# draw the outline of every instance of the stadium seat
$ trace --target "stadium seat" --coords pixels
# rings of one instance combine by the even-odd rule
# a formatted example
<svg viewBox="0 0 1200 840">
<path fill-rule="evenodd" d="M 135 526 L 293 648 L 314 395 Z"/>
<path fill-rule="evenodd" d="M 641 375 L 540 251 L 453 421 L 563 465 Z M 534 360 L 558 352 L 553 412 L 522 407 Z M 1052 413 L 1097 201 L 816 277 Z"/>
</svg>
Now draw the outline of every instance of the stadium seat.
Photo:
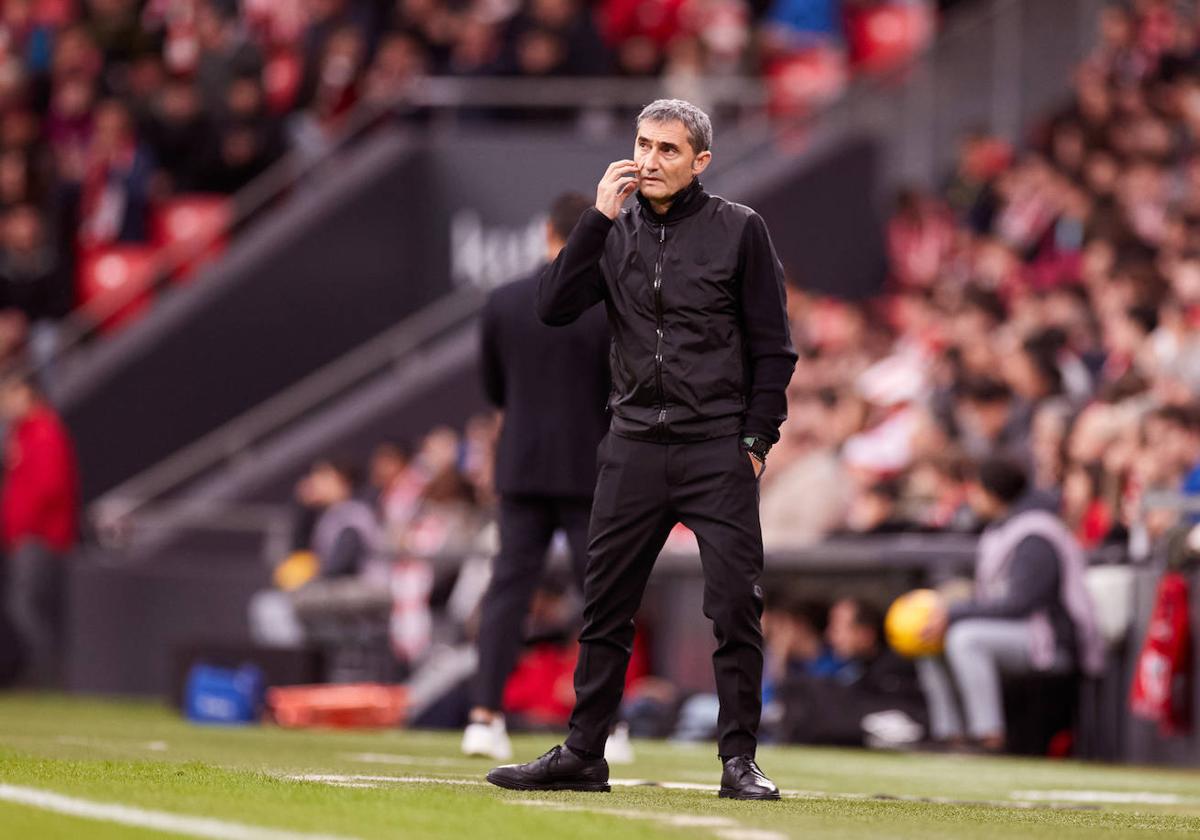
<svg viewBox="0 0 1200 840">
<path fill-rule="evenodd" d="M 178 281 L 190 279 L 198 268 L 221 253 L 226 243 L 225 233 L 231 218 L 231 201 L 227 196 L 214 194 L 189 194 L 175 197 L 164 202 L 155 209 L 152 221 L 152 236 L 168 270 L 172 270 L 172 278 Z"/>
<path fill-rule="evenodd" d="M 848 81 L 844 53 L 839 49 L 827 46 L 817 46 L 776 59 L 768 66 L 766 74 L 771 114 L 778 116 L 804 116 L 824 104 L 837 98 L 844 90 Z"/>
<path fill-rule="evenodd" d="M 891 4 L 848 13 L 846 26 L 852 66 L 857 70 L 872 73 L 887 72 L 913 57 L 929 43 L 934 31 L 934 12 L 925 4 Z"/>
<path fill-rule="evenodd" d="M 102 332 L 112 332 L 122 328 L 148 310 L 153 292 L 153 281 L 159 265 L 156 249 L 152 246 L 136 244 L 122 244 L 91 249 L 80 255 L 77 281 L 78 297 L 82 309 L 102 324 Z"/>
</svg>

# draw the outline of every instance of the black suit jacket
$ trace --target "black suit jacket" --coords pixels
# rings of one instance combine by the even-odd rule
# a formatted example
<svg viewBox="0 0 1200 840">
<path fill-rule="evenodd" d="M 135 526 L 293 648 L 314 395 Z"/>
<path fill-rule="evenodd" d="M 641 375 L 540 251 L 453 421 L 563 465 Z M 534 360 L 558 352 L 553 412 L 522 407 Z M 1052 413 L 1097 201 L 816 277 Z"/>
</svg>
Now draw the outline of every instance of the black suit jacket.
<svg viewBox="0 0 1200 840">
<path fill-rule="evenodd" d="M 609 364 L 610 337 L 605 310 L 597 306 L 569 326 L 548 327 L 535 314 L 539 272 L 508 284 L 491 293 L 482 315 L 481 364 L 485 391 L 490 402 L 505 413 L 496 459 L 496 488 L 501 494 L 591 497 L 596 482 L 596 450 L 609 425 L 607 405 L 611 387 Z"/>
</svg>

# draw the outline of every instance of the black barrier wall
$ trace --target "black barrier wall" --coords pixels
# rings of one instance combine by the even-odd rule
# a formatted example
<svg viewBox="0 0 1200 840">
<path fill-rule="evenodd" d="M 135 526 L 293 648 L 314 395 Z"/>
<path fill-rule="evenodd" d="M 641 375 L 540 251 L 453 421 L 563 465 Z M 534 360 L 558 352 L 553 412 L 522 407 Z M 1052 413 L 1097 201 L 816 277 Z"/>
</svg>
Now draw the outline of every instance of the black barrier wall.
<svg viewBox="0 0 1200 840">
<path fill-rule="evenodd" d="M 447 290 L 448 282 L 423 245 L 426 208 L 416 197 L 428 191 L 428 175 L 419 156 L 407 149 L 399 138 L 389 136 L 364 153 L 372 156 L 361 170 L 347 172 L 347 182 L 310 195 L 295 195 L 282 211 L 248 232 L 217 267 L 161 302 L 146 325 L 136 324 L 95 351 L 101 363 L 120 350 L 128 356 L 96 372 L 85 362 L 77 372 L 84 382 L 65 381 L 64 390 L 84 393 L 66 404 L 66 419 L 76 438 L 87 499 L 168 455 L 437 298 Z"/>
</svg>

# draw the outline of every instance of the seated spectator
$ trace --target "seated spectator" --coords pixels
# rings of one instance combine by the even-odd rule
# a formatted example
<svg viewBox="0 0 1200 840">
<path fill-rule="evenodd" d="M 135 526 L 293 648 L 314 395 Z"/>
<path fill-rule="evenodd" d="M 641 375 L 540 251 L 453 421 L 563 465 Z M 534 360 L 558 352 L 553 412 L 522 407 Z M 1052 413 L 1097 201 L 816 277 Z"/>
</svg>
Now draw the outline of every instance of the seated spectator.
<svg viewBox="0 0 1200 840">
<path fill-rule="evenodd" d="M 419 40 L 409 33 L 393 32 L 383 36 L 376 50 L 374 58 L 363 79 L 363 101 L 376 108 L 399 107 L 395 100 L 408 92 L 426 76 L 429 70 L 429 58 Z M 403 112 L 412 119 L 418 113 L 414 108 Z"/>
<path fill-rule="evenodd" d="M 782 715 L 781 692 L 790 681 L 806 677 L 825 678 L 835 675 L 845 662 L 836 655 L 825 640 L 828 606 L 784 593 L 771 593 L 766 600 L 762 617 L 764 662 L 762 691 L 763 705 L 763 731 L 765 735 L 777 728 Z M 692 694 L 681 703 L 676 702 L 678 691 L 661 680 L 649 678 L 642 683 L 654 683 L 658 718 L 668 717 L 666 710 L 678 710 L 671 735 L 674 740 L 685 741 L 711 740 L 717 734 L 719 702 L 715 693 Z M 624 710 L 636 732 L 649 704 L 626 698 Z M 644 685 L 638 685 L 638 694 L 644 693 Z"/>
<path fill-rule="evenodd" d="M 3 220 L 0 256 L 0 318 L 18 320 L 13 326 L 23 336 L 28 335 L 26 343 L 29 359 L 33 364 L 44 363 L 52 356 L 56 342 L 56 331 L 52 323 L 70 311 L 72 296 L 71 279 L 57 250 L 49 239 L 42 217 L 32 205 L 19 205 L 8 211 Z M 0 350 L 0 360 L 10 355 Z"/>
<path fill-rule="evenodd" d="M 483 523 L 476 505 L 476 490 L 459 467 L 461 438 L 454 430 L 444 426 L 435 428 L 427 434 L 417 454 L 418 465 L 428 478 L 411 519 L 398 547 L 403 553 L 420 558 L 431 557 L 440 553 L 469 552 L 473 547 Z"/>
<path fill-rule="evenodd" d="M 167 81 L 150 105 L 146 135 L 159 164 L 170 178 L 172 189 L 179 192 L 197 191 L 212 187 L 206 182 L 214 140 L 213 114 L 204 109 L 199 90 L 190 80 L 182 77 L 175 77 Z"/>
<path fill-rule="evenodd" d="M 876 480 L 858 492 L 847 514 L 846 527 L 836 533 L 846 536 L 868 536 L 902 532 L 915 529 L 914 525 L 906 520 L 900 510 L 902 484 L 897 478 Z"/>
<path fill-rule="evenodd" d="M 242 76 L 232 80 L 226 92 L 225 102 L 215 129 L 216 158 L 205 182 L 208 189 L 232 193 L 244 187 L 281 157 L 284 151 L 284 137 L 282 129 L 276 118 L 267 111 L 261 83 L 256 76 Z"/>
<path fill-rule="evenodd" d="M 901 288 L 927 287 L 933 284 L 953 246 L 956 233 L 949 213 L 937 200 L 914 189 L 904 189 L 897 195 L 895 212 L 888 223 L 886 233 L 889 263 L 891 268 L 891 281 Z"/>
<path fill-rule="evenodd" d="M 851 495 L 851 487 L 836 448 L 840 431 L 836 416 L 839 398 L 835 391 L 828 389 L 817 393 L 789 393 L 789 420 L 781 429 L 781 440 L 772 448 L 770 468 L 761 477 L 761 523 L 764 544 L 769 548 L 800 548 L 814 544 L 843 522 Z"/>
<path fill-rule="evenodd" d="M 1104 469 L 1102 464 L 1096 463 L 1087 464 L 1074 463 L 1067 469 L 1062 485 L 1062 518 L 1084 549 L 1092 549 L 1107 541 L 1113 529 L 1113 514 L 1112 507 L 1104 496 Z"/>
<path fill-rule="evenodd" d="M 50 98 L 44 121 L 45 139 L 52 154 L 59 177 L 67 183 L 81 183 L 87 168 L 87 154 L 94 127 L 94 110 L 96 94 L 95 81 L 88 75 L 69 75 L 57 81 L 50 92 Z"/>
<path fill-rule="evenodd" d="M 844 663 L 829 677 L 806 676 L 794 677 L 779 688 L 784 713 L 779 729 L 782 740 L 797 743 L 862 746 L 872 734 L 872 716 L 891 712 L 907 722 L 906 729 L 918 732 L 925 718 L 924 706 L 913 666 L 892 652 L 883 641 L 883 615 L 878 609 L 858 599 L 848 598 L 836 602 L 830 610 L 827 637 L 833 656 Z"/>
<path fill-rule="evenodd" d="M 835 655 L 826 638 L 829 609 L 827 605 L 818 602 L 785 596 L 778 596 L 770 599 L 764 607 L 763 619 L 764 647 L 764 704 L 771 702 L 780 687 L 790 679 L 800 676 L 832 677 L 845 665 L 844 661 Z"/>
<path fill-rule="evenodd" d="M 234 79 L 261 75 L 263 62 L 260 48 L 249 36 L 237 17 L 237 4 L 219 0 L 199 0 L 196 10 L 196 46 L 198 50 L 194 70 L 200 97 L 206 111 L 210 113 L 220 113 L 230 85 Z"/>
<path fill-rule="evenodd" d="M 427 478 L 413 459 L 408 446 L 395 441 L 386 441 L 377 445 L 372 453 L 369 464 L 369 478 L 372 490 L 376 495 L 375 504 L 390 542 L 398 544 L 402 532 L 416 512 Z"/>
<path fill-rule="evenodd" d="M 995 458 L 984 461 L 970 487 L 970 501 L 977 514 L 990 524 L 979 544 L 973 598 L 935 612 L 925 633 L 931 638 L 945 637 L 945 658 L 925 658 L 917 661 L 922 686 L 928 703 L 932 738 L 940 743 L 962 744 L 968 736 L 983 749 L 997 752 L 1006 746 L 1000 677 L 1038 673 L 1097 673 L 1103 668 L 1105 652 L 1084 580 L 1086 559 L 1076 539 L 1056 515 L 1037 506 L 1036 500 L 1026 495 L 1028 481 L 1024 468 L 1009 459 Z"/>
<path fill-rule="evenodd" d="M 153 166 L 149 150 L 140 142 L 127 107 L 117 100 L 111 99 L 99 104 L 94 113 L 94 128 L 88 151 L 80 194 L 80 223 L 78 237 L 82 246 L 87 247 L 118 242 L 141 242 L 146 241 Z"/>
<path fill-rule="evenodd" d="M 287 562 L 298 567 L 281 569 L 276 577 L 277 588 L 256 593 L 250 604 L 250 622 L 252 637 L 260 644 L 291 647 L 303 645 L 308 635 L 298 613 L 298 599 L 316 607 L 332 590 L 321 583 L 342 579 L 356 579 L 371 587 L 385 591 L 388 583 L 387 559 L 381 551 L 382 537 L 375 513 L 370 506 L 354 497 L 356 483 L 353 467 L 327 460 L 318 462 L 297 485 L 296 496 L 302 506 L 316 512 L 311 532 L 308 555 L 292 553 Z"/>
<path fill-rule="evenodd" d="M 967 463 L 960 453 L 950 451 L 927 456 L 917 462 L 910 473 L 905 491 L 906 500 L 911 509 L 912 522 L 917 528 L 958 532 L 969 532 L 975 530 L 976 522 L 966 500 Z"/>
<path fill-rule="evenodd" d="M 956 404 L 955 417 L 965 454 L 974 459 L 980 459 L 997 452 L 1005 452 L 1019 458 L 1026 464 L 1030 458 L 1030 418 L 1019 411 L 1011 390 L 1003 381 L 986 377 L 980 377 L 969 381 L 960 390 Z"/>
<path fill-rule="evenodd" d="M 537 28 L 555 35 L 563 45 L 564 61 L 559 71 L 568 76 L 597 75 L 605 73 L 609 67 L 609 57 L 600 38 L 591 9 L 580 0 L 536 0 L 528 4 L 529 11 L 524 15 L 517 15 L 516 28 Z"/>
</svg>

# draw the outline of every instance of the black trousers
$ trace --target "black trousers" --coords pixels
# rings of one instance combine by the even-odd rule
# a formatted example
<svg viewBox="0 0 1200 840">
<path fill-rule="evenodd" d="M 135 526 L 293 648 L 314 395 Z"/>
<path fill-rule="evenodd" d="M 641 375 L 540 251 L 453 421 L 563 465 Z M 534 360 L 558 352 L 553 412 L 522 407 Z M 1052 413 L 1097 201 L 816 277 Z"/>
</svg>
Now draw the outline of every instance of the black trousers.
<svg viewBox="0 0 1200 840">
<path fill-rule="evenodd" d="M 580 751 L 601 754 L 619 706 L 634 635 L 633 620 L 655 561 L 675 523 L 682 522 L 696 534 L 705 581 L 703 612 L 712 622 L 717 644 L 713 659 L 719 701 L 718 744 L 720 755 L 755 755 L 761 707 L 762 661 L 761 623 L 763 554 L 758 506 L 758 484 L 753 467 L 735 435 L 683 445 L 635 441 L 609 433 L 598 449 L 599 472 L 589 535 L 583 627 L 575 679 L 576 700 L 566 745 Z"/>
<path fill-rule="evenodd" d="M 522 624 L 544 569 L 548 550 L 556 530 L 563 530 L 569 544 L 577 582 L 581 587 L 587 558 L 587 540 L 591 500 L 586 498 L 535 496 L 503 496 L 500 502 L 498 522 L 500 550 L 494 561 L 492 577 L 482 603 L 478 643 L 479 667 L 472 693 L 474 705 L 492 710 L 500 710 L 504 686 L 516 663 L 522 643 Z"/>
</svg>

